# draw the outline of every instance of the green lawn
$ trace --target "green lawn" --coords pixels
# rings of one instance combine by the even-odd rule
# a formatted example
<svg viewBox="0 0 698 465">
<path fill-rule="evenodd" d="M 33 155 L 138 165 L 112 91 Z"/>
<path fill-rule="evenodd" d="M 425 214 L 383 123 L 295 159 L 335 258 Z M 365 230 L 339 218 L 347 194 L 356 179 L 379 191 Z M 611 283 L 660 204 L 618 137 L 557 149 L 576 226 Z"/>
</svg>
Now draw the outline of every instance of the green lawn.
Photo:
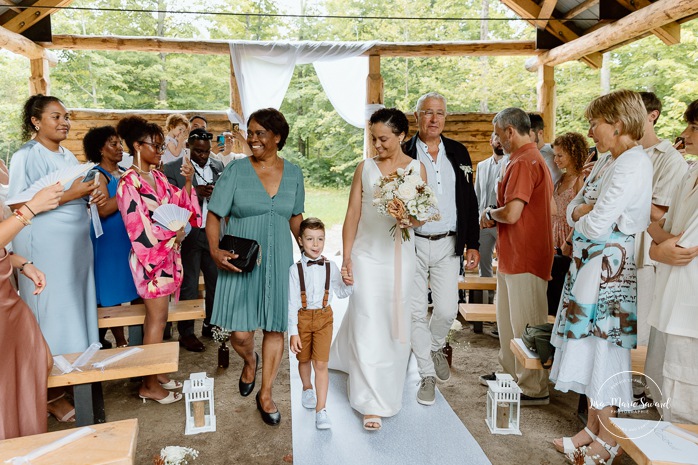
<svg viewBox="0 0 698 465">
<path fill-rule="evenodd" d="M 334 225 L 343 223 L 346 212 L 349 194 L 349 187 L 344 189 L 322 188 L 306 187 L 305 212 L 303 217 L 317 217 L 325 223 L 326 228 L 330 228 Z"/>
</svg>

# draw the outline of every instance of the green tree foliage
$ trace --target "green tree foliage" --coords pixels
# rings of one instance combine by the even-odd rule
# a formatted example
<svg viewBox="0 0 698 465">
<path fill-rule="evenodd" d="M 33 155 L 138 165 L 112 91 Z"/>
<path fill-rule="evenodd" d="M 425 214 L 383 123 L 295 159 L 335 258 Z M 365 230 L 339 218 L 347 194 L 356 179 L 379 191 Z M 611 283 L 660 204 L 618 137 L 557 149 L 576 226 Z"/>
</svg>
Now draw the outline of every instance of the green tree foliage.
<svg viewBox="0 0 698 465">
<path fill-rule="evenodd" d="M 185 3 L 177 0 L 76 0 L 71 6 L 96 8 L 92 10 L 66 10 L 52 15 L 54 34 L 153 36 L 160 30 L 166 37 L 254 40 L 302 40 L 398 42 L 480 40 L 482 1 L 488 1 L 487 39 L 494 40 L 532 40 L 535 30 L 496 0 L 429 0 L 421 3 L 408 0 L 296 0 L 302 14 L 355 15 L 363 19 L 331 18 L 284 18 L 256 15 L 285 13 L 291 3 L 268 0 L 191 0 Z M 60 51 L 58 66 L 51 69 L 52 92 L 72 107 L 128 109 L 199 109 L 224 110 L 229 104 L 229 58 L 224 56 L 140 53 L 108 51 Z M 483 105 L 493 112 L 508 106 L 518 106 L 535 111 L 537 74 L 525 71 L 523 57 L 454 57 L 410 58 L 383 58 L 380 69 L 385 83 L 385 104 L 411 113 L 419 95 L 435 89 L 447 96 L 450 112 L 478 112 Z M 336 113 L 324 94 L 311 65 L 297 67 L 282 109 L 292 128 L 284 155 L 302 166 L 309 184 L 321 186 L 344 186 L 350 183 L 353 170 L 362 155 L 363 131 L 346 124 Z M 614 50 L 610 55 L 611 89 L 653 90 L 663 99 L 665 110 L 656 127 L 661 137 L 673 138 L 682 128 L 681 116 L 687 103 L 698 97 L 698 20 L 682 24 L 682 44 L 668 47 L 652 36 Z M 599 73 L 578 62 L 556 66 L 557 98 L 557 133 L 573 130 L 586 133 L 588 127 L 582 112 L 589 101 L 601 93 Z M 17 118 L 27 93 L 28 62 L 24 59 L 0 53 L 2 107 L 5 111 L 1 124 L 4 146 L 13 150 L 20 144 Z M 161 8 L 205 13 L 163 14 L 130 11 Z M 371 19 L 377 17 L 461 18 L 456 21 Z M 238 13 L 234 15 L 211 15 L 212 12 Z M 118 11 L 97 11 L 107 7 Z"/>
</svg>

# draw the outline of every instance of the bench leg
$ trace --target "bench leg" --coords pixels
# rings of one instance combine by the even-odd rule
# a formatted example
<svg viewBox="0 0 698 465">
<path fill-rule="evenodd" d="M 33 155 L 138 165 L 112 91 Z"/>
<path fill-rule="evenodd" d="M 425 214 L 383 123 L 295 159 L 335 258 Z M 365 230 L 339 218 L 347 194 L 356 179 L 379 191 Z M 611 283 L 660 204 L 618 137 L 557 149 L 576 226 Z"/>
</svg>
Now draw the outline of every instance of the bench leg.
<svg viewBox="0 0 698 465">
<path fill-rule="evenodd" d="M 483 322 L 472 322 L 473 326 L 473 329 L 474 333 L 479 334 L 483 333 Z"/>
<path fill-rule="evenodd" d="M 76 426 L 85 426 L 105 422 L 105 413 L 103 395 L 101 383 L 98 382 L 94 383 L 82 384 L 74 386 L 74 399 L 76 414 Z"/>
<path fill-rule="evenodd" d="M 143 345 L 143 325 L 133 325 L 128 327 L 129 333 L 129 346 L 134 346 Z"/>
<path fill-rule="evenodd" d="M 588 404 L 586 395 L 580 394 L 577 412 L 577 415 L 583 425 L 587 425 L 588 413 Z"/>
</svg>

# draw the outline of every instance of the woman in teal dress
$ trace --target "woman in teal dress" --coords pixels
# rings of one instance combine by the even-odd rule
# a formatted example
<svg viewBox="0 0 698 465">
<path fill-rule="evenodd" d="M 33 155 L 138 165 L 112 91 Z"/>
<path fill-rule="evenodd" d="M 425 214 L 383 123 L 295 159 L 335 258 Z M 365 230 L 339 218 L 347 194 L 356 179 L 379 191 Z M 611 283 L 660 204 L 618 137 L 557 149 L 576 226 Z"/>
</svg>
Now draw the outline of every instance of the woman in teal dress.
<svg viewBox="0 0 698 465">
<path fill-rule="evenodd" d="M 103 126 L 89 130 L 83 140 L 84 151 L 89 161 L 98 164 L 94 169 L 98 171 L 100 181 L 98 189 L 108 199 L 103 206 L 98 208 L 103 233 L 97 238 L 93 226 L 90 231 L 94 254 L 94 272 L 97 301 L 98 306 L 116 306 L 139 298 L 128 263 L 131 244 L 122 217 L 118 209 L 116 194 L 118 182 L 125 170 L 117 165 L 123 158 L 122 142 L 113 126 Z M 123 327 L 111 327 L 118 348 L 127 345 Z M 108 328 L 100 329 L 100 342 L 105 345 L 104 337 Z"/>
<path fill-rule="evenodd" d="M 231 331 L 231 345 L 244 361 L 239 383 L 240 394 L 247 397 L 254 389 L 259 358 L 254 349 L 254 333 L 260 327 L 263 331 L 262 355 L 263 359 L 262 386 L 256 397 L 257 407 L 265 424 L 276 425 L 280 420 L 280 414 L 272 398 L 272 388 L 284 350 L 284 333 L 287 329 L 288 270 L 293 262 L 292 240 L 289 230 L 297 237 L 304 207 L 303 177 L 300 168 L 278 156 L 285 143 L 289 130 L 288 124 L 282 114 L 274 109 L 262 109 L 252 114 L 249 119 L 247 140 L 253 154 L 248 158 L 233 161 L 228 165 L 217 183 L 209 204 L 206 230 L 212 256 L 220 270 L 216 290 L 212 319 L 212 324 Z M 238 258 L 235 254 L 218 248 L 221 218 L 229 217 L 225 234 L 255 240 L 260 244 L 260 260 L 251 272 L 243 273 L 229 262 L 228 258 Z"/>
</svg>

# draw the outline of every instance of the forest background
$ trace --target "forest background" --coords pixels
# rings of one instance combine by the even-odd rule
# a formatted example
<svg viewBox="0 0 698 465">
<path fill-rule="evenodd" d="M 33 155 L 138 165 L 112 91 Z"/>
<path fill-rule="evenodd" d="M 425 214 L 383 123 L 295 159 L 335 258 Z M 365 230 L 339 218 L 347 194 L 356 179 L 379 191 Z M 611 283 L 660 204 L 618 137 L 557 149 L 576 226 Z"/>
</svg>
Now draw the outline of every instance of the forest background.
<svg viewBox="0 0 698 465">
<path fill-rule="evenodd" d="M 534 40 L 535 28 L 520 20 L 498 0 L 391 0 L 238 0 L 75 0 L 71 8 L 52 14 L 53 33 L 219 39 L 268 40 L 387 41 Z M 229 58 L 225 56 L 115 52 L 57 51 L 60 63 L 50 71 L 52 92 L 72 108 L 199 110 L 225 110 L 229 104 Z M 664 111 L 656 126 L 659 136 L 672 139 L 683 129 L 682 114 L 687 104 L 698 97 L 698 20 L 682 24 L 681 44 L 668 47 L 652 35 L 604 55 L 604 68 L 596 71 L 578 61 L 556 66 L 557 99 L 556 134 L 571 131 L 588 132 L 583 110 L 591 98 L 618 88 L 655 91 L 663 101 Z M 494 112 L 512 105 L 535 111 L 537 74 L 524 70 L 525 57 L 438 57 L 430 58 L 382 58 L 381 71 L 385 85 L 385 105 L 411 112 L 419 95 L 434 89 L 447 96 L 449 112 Z M 283 155 L 302 166 L 307 184 L 322 196 L 335 193 L 344 198 L 356 165 L 362 156 L 363 131 L 346 124 L 332 107 L 323 92 L 312 65 L 298 66 L 281 109 L 292 127 Z M 0 155 L 6 161 L 23 142 L 20 135 L 20 109 L 28 94 L 29 60 L 0 51 Z M 358 16 L 362 19 L 261 16 L 289 13 Z M 438 18 L 421 20 L 371 19 L 367 16 Z M 155 10 L 168 12 L 141 12 L 133 10 Z M 183 15 L 174 11 L 198 12 Z"/>
</svg>

